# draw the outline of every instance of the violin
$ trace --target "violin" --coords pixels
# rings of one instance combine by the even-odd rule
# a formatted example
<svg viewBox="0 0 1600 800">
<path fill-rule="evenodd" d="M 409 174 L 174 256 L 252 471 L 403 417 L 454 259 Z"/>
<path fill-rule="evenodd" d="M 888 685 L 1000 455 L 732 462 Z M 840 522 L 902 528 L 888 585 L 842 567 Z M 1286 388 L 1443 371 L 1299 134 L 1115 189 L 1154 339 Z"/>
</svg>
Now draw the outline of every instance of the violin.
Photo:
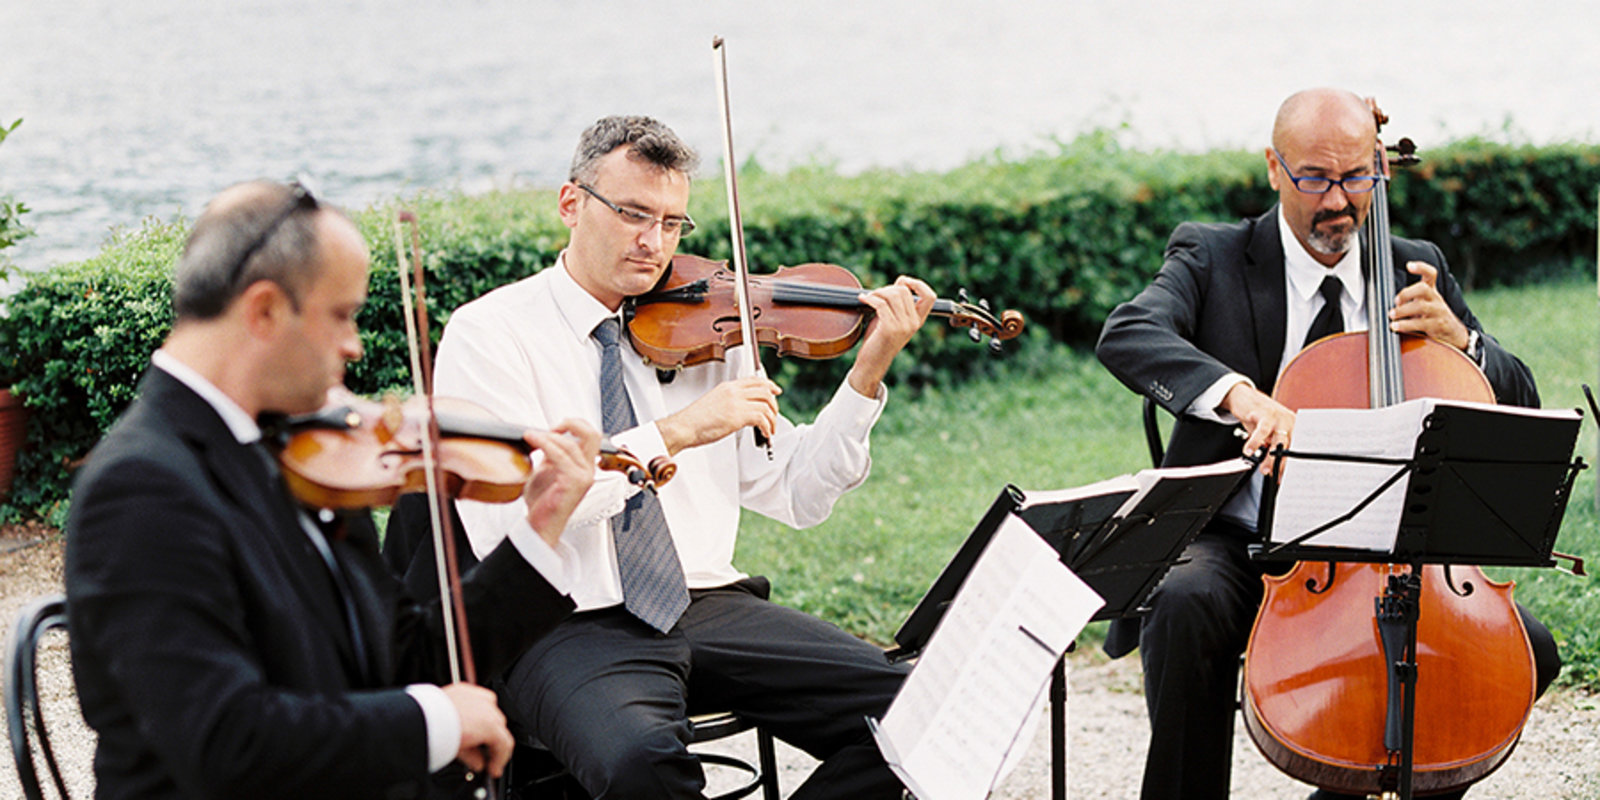
<svg viewBox="0 0 1600 800">
<path fill-rule="evenodd" d="M 715 261 L 691 254 L 678 254 L 654 289 L 627 301 L 623 313 L 634 349 L 656 368 L 670 369 L 723 360 L 726 349 L 744 343 L 744 326 L 739 317 L 738 277 L 725 261 Z M 756 343 L 777 349 L 778 355 L 827 360 L 849 351 L 864 334 L 870 309 L 859 299 L 867 292 L 851 270 L 834 264 L 812 263 L 780 268 L 771 275 L 748 275 L 748 289 Z M 966 327 L 975 342 L 987 336 L 991 351 L 999 351 L 1000 343 L 1018 336 L 1025 325 L 1022 313 L 1010 309 L 995 317 L 986 301 L 970 302 L 963 290 L 957 300 L 937 299 L 930 314 L 947 318 L 953 327 Z"/>
<path fill-rule="evenodd" d="M 287 420 L 280 435 L 280 464 L 291 493 L 301 502 L 314 508 L 349 509 L 392 505 L 400 494 L 426 491 L 423 445 L 426 432 L 424 399 L 419 397 L 403 403 L 392 398 L 380 403 L 352 398 L 351 402 Z M 531 472 L 530 447 L 522 437 L 523 428 L 497 420 L 476 404 L 457 398 L 434 397 L 441 438 L 438 443 L 438 468 L 442 471 L 446 496 L 492 503 L 510 502 L 519 498 Z M 601 445 L 598 468 L 623 473 L 629 481 L 651 492 L 671 479 L 677 467 L 663 455 L 644 465 L 634 454 L 605 440 Z"/>
<path fill-rule="evenodd" d="M 1242 690 L 1244 726 L 1267 760 L 1294 777 L 1339 793 L 1410 797 L 1410 790 L 1430 794 L 1466 787 L 1499 766 L 1514 747 L 1534 700 L 1535 667 L 1525 628 L 1511 598 L 1512 584 L 1490 581 L 1478 567 L 1466 565 L 1299 562 L 1286 575 L 1265 577 L 1265 595 L 1247 646 Z M 1379 180 L 1373 194 L 1364 259 L 1369 330 L 1332 335 L 1310 345 L 1292 359 L 1276 382 L 1273 397 L 1290 409 L 1383 407 L 1421 396 L 1494 403 L 1493 389 L 1481 370 L 1459 350 L 1422 335 L 1393 333 L 1387 322 L 1398 289 L 1388 226 L 1386 149 L 1378 141 L 1374 159 Z M 1414 732 L 1401 728 L 1402 701 L 1415 704 Z M 1394 635 L 1408 615 L 1416 622 L 1414 644 Z M 1414 145 L 1400 140 L 1401 164 L 1414 159 Z M 1409 660 L 1417 666 L 1408 678 L 1398 665 Z M 1404 585 L 1414 586 L 1415 597 L 1392 588 Z M 1379 126 L 1388 120 L 1373 106 Z"/>
</svg>

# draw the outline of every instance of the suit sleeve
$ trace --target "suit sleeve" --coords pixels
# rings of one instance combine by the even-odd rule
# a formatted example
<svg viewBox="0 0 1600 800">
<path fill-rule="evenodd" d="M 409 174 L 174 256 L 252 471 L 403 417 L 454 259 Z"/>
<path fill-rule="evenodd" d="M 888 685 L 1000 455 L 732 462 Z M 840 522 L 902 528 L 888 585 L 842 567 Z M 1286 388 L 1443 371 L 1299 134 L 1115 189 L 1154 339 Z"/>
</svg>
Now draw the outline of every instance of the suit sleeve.
<svg viewBox="0 0 1600 800">
<path fill-rule="evenodd" d="M 274 622 L 287 638 L 294 623 L 289 607 L 240 591 L 242 576 L 248 569 L 227 529 L 239 525 L 226 506 L 196 489 L 199 476 L 172 465 L 184 455 L 160 451 L 88 466 L 74 500 L 68 538 L 67 581 L 74 667 L 86 716 L 103 734 L 97 762 L 107 758 L 156 759 L 161 765 L 107 765 L 127 775 L 170 774 L 186 795 L 236 798 L 341 797 L 376 794 L 384 785 L 426 778 L 426 731 L 420 707 L 400 689 L 349 691 L 335 672 L 324 685 L 292 690 L 271 684 L 263 651 L 286 645 L 264 640 L 264 631 L 249 622 L 286 614 Z"/>
<path fill-rule="evenodd" d="M 1095 353 L 1112 374 L 1136 393 L 1150 396 L 1174 415 L 1180 415 L 1200 393 L 1234 369 L 1194 345 L 1198 316 L 1211 288 L 1211 247 L 1200 226 L 1185 222 L 1174 231 L 1166 248 L 1163 265 L 1151 283 L 1133 299 L 1118 306 L 1106 320 Z"/>
</svg>

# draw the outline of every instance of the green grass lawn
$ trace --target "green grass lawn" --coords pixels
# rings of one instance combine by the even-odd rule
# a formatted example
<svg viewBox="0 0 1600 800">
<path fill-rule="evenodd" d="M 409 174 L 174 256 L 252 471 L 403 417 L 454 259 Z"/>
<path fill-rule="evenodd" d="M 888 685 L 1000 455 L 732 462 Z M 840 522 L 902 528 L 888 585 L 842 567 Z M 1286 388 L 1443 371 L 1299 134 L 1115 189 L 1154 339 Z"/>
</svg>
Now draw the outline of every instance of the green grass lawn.
<svg viewBox="0 0 1600 800">
<path fill-rule="evenodd" d="M 1072 487 L 1150 466 L 1139 419 L 1140 399 L 1113 379 L 1089 353 L 1064 350 L 1011 353 L 1007 377 L 951 390 L 930 391 L 915 399 L 895 391 L 873 436 L 874 470 L 866 483 L 840 501 L 828 522 L 800 532 L 746 513 L 736 562 L 743 570 L 772 578 L 775 600 L 809 611 L 879 643 L 886 642 L 1006 483 L 1028 490 Z M 1581 383 L 1593 384 L 1600 359 L 1600 328 L 1594 284 L 1566 283 L 1478 292 L 1468 299 L 1487 327 L 1533 369 L 1546 407 L 1576 407 L 1583 403 Z M 1600 685 L 1600 635 L 1591 623 L 1600 616 L 1600 592 L 1590 580 L 1551 570 L 1497 570 L 1493 575 L 1518 581 L 1517 597 L 1555 632 L 1567 664 L 1564 682 Z M 1584 556 L 1600 555 L 1594 471 L 1581 474 L 1556 549 Z M 1586 461 L 1595 461 L 1595 425 L 1586 419 L 1580 451 Z"/>
</svg>

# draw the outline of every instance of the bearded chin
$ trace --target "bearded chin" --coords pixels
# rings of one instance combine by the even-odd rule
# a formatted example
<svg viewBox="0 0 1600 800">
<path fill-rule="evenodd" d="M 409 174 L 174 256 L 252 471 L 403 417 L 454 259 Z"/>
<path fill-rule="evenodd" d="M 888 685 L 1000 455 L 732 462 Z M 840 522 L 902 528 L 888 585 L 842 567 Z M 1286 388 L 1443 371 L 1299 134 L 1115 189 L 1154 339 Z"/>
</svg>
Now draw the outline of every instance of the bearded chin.
<svg viewBox="0 0 1600 800">
<path fill-rule="evenodd" d="M 1333 256 L 1342 255 L 1349 251 L 1354 244 L 1356 230 L 1353 226 L 1338 233 L 1330 233 L 1319 230 L 1314 227 L 1308 234 L 1307 241 L 1312 250 L 1320 254 Z"/>
</svg>

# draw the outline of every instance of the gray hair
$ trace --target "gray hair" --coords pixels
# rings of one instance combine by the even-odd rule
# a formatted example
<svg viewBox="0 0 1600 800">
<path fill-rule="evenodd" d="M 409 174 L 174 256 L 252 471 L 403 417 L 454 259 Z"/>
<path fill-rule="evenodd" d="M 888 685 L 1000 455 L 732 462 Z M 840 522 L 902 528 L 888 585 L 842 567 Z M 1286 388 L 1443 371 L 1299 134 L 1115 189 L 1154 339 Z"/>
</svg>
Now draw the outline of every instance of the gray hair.
<svg viewBox="0 0 1600 800">
<path fill-rule="evenodd" d="M 641 116 L 609 116 L 599 120 L 583 132 L 571 165 L 569 180 L 578 183 L 590 183 L 596 178 L 598 160 L 620 147 L 628 146 L 628 157 L 663 169 L 690 175 L 698 165 L 699 156 L 667 126 L 652 118 Z"/>
<path fill-rule="evenodd" d="M 173 310 L 178 321 L 211 319 L 221 315 L 246 288 L 260 280 L 270 280 L 282 288 L 296 307 L 315 274 L 318 245 L 315 228 L 317 212 L 325 210 L 344 216 L 337 209 L 321 205 L 301 186 L 258 181 L 230 187 L 211 201 L 193 227 L 173 274 Z"/>
</svg>

